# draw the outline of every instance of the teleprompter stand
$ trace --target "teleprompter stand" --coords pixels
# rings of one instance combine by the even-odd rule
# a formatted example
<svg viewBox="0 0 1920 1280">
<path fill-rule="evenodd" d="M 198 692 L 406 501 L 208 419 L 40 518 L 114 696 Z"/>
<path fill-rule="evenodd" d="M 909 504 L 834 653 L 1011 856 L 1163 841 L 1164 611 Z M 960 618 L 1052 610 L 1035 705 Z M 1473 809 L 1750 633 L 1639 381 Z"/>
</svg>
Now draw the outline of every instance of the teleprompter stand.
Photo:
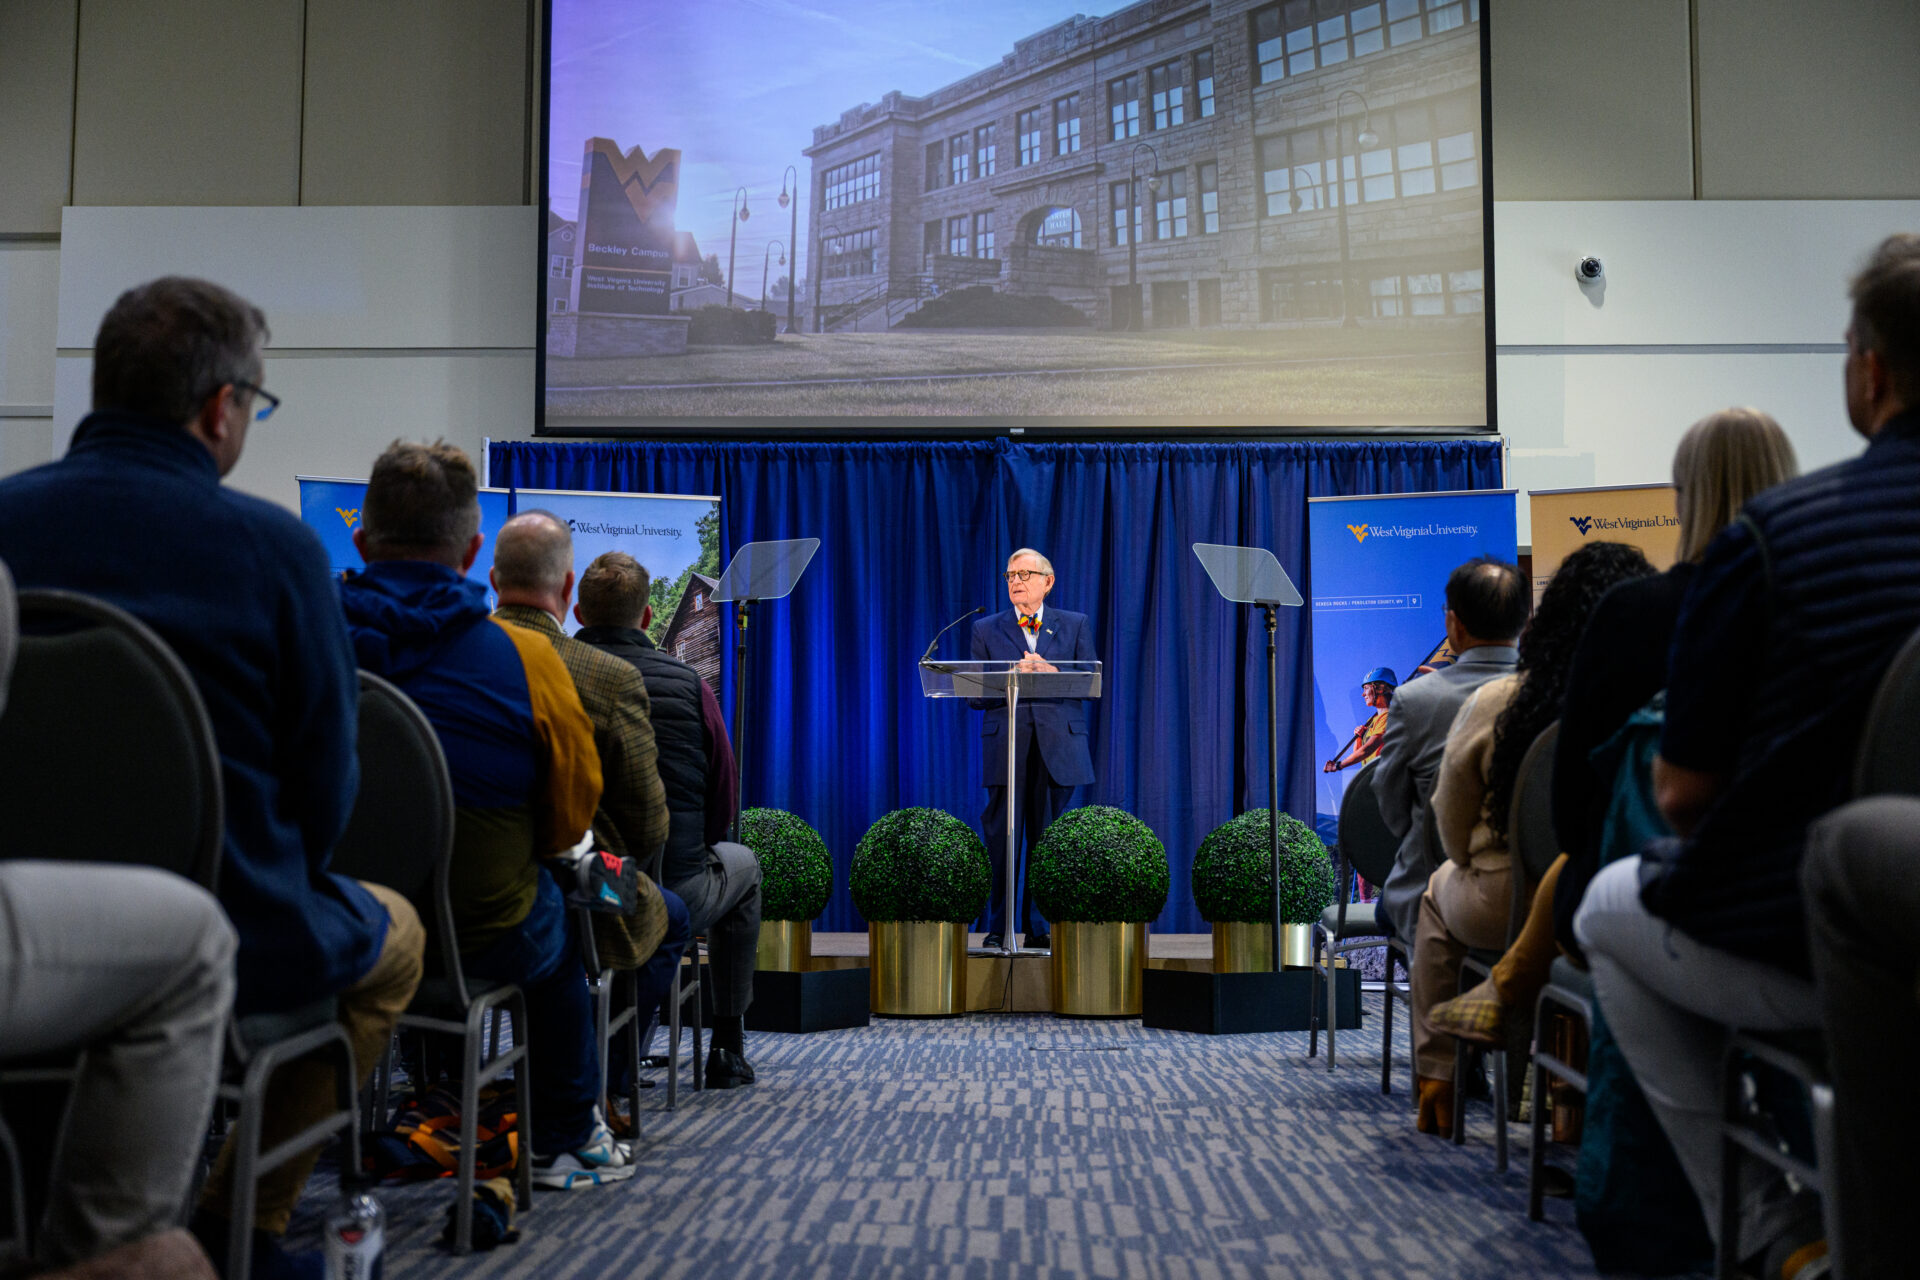
<svg viewBox="0 0 1920 1280">
<path fill-rule="evenodd" d="M 1022 671 L 1017 661 L 941 661 L 926 659 L 919 663 L 923 693 L 930 698 L 1004 699 L 1007 711 L 1007 816 L 1005 874 L 1006 910 L 1002 954 L 1009 957 L 1015 954 L 1013 925 L 1016 918 L 1019 850 L 1016 843 L 1020 810 L 1017 789 L 1017 710 L 1021 698 L 1094 699 L 1102 694 L 1102 664 L 1098 661 L 1059 661 L 1052 672 Z"/>
</svg>

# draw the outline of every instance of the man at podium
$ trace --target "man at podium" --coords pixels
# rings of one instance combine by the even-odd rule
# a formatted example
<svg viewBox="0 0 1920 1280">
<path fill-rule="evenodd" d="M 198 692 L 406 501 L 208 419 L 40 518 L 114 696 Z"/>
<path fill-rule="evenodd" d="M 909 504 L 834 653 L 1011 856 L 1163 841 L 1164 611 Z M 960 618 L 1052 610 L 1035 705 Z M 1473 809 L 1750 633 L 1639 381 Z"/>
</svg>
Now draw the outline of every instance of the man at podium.
<svg viewBox="0 0 1920 1280">
<path fill-rule="evenodd" d="M 1016 763 L 1021 845 L 1028 855 L 1020 865 L 1019 927 L 1028 948 L 1049 949 L 1050 939 L 1044 919 L 1035 930 L 1028 883 L 1031 850 L 1049 824 L 1066 809 L 1074 788 L 1095 781 L 1082 700 L 1021 698 L 1017 714 Z M 1092 630 L 1086 615 L 1046 606 L 1045 599 L 1056 581 L 1051 563 L 1040 552 L 1024 547 L 1011 555 L 1004 574 L 1011 608 L 973 624 L 971 647 L 973 660 L 1017 662 L 1023 671 L 1055 672 L 1053 661 L 1095 661 Z M 1004 702 L 979 698 L 974 705 L 983 709 L 983 777 L 989 795 L 982 826 L 995 866 L 985 945 L 990 949 L 1001 947 L 1011 925 L 1006 898 L 1006 857 L 1018 855 L 1007 848 L 1007 716 Z"/>
</svg>

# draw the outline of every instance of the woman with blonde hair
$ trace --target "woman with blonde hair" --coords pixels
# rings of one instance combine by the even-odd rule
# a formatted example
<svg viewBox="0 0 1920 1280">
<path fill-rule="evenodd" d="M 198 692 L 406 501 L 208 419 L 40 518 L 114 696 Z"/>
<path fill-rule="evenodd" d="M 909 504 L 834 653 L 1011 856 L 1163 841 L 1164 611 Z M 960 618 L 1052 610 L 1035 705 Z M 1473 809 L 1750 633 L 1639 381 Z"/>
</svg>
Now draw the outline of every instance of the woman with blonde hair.
<svg viewBox="0 0 1920 1280">
<path fill-rule="evenodd" d="M 1667 684 L 1668 653 L 1683 597 L 1707 546 L 1753 496 L 1799 474 L 1793 447 L 1775 418 L 1755 408 L 1728 408 L 1701 418 L 1683 435 L 1674 457 L 1673 480 L 1681 532 L 1675 565 L 1664 574 L 1621 583 L 1604 596 L 1593 611 L 1568 671 L 1553 777 L 1554 826 L 1561 853 L 1536 889 L 1525 928 L 1485 982 L 1427 1012 L 1432 1030 L 1482 1044 L 1504 1045 L 1507 1018 L 1514 1007 L 1530 1009 L 1547 978 L 1553 958 L 1562 952 L 1584 964 L 1573 933 L 1573 918 L 1587 887 L 1600 868 L 1602 829 L 1614 779 L 1600 774 L 1590 756 Z"/>
</svg>

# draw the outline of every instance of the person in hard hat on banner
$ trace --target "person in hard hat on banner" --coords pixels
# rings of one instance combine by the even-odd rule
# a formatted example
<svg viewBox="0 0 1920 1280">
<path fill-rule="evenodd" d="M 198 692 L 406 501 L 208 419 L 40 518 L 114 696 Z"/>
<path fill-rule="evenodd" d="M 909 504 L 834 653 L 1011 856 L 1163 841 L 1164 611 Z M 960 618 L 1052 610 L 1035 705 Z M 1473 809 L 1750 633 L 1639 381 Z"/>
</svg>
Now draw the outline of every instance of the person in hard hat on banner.
<svg viewBox="0 0 1920 1280">
<path fill-rule="evenodd" d="M 1398 682 L 1393 669 L 1383 666 L 1371 670 L 1361 684 L 1366 705 L 1374 709 L 1373 715 L 1355 730 L 1348 743 L 1350 750 L 1325 763 L 1322 771 L 1330 773 L 1368 762 L 1379 755 L 1386 728 L 1389 711 Z"/>
</svg>

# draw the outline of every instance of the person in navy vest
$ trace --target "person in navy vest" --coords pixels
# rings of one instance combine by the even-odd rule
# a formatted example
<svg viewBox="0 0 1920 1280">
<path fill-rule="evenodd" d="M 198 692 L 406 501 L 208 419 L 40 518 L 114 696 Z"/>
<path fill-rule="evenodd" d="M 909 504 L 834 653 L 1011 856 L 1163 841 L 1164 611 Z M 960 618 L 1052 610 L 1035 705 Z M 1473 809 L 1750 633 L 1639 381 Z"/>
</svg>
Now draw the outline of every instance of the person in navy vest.
<svg viewBox="0 0 1920 1280">
<path fill-rule="evenodd" d="M 1051 942 L 1044 919 L 1036 929 L 1027 885 L 1032 848 L 1048 825 L 1068 807 L 1074 788 L 1094 782 L 1084 704 L 1081 700 L 1029 699 L 1023 696 L 1017 711 L 1016 773 L 1021 843 L 1028 855 L 1021 869 L 1019 917 L 1026 948 L 1048 950 Z M 1050 561 L 1038 551 L 1024 547 L 1011 555 L 1004 574 L 1011 608 L 972 625 L 972 659 L 1017 662 L 1024 671 L 1052 672 L 1057 661 L 1095 661 L 1092 627 L 1086 615 L 1046 606 L 1045 600 L 1056 581 Z M 983 775 L 989 798 L 981 823 L 995 865 L 985 946 L 999 948 L 1011 926 L 1006 900 L 1007 784 L 1006 707 L 999 700 L 981 699 L 974 704 L 985 710 L 983 728 Z"/>
</svg>

